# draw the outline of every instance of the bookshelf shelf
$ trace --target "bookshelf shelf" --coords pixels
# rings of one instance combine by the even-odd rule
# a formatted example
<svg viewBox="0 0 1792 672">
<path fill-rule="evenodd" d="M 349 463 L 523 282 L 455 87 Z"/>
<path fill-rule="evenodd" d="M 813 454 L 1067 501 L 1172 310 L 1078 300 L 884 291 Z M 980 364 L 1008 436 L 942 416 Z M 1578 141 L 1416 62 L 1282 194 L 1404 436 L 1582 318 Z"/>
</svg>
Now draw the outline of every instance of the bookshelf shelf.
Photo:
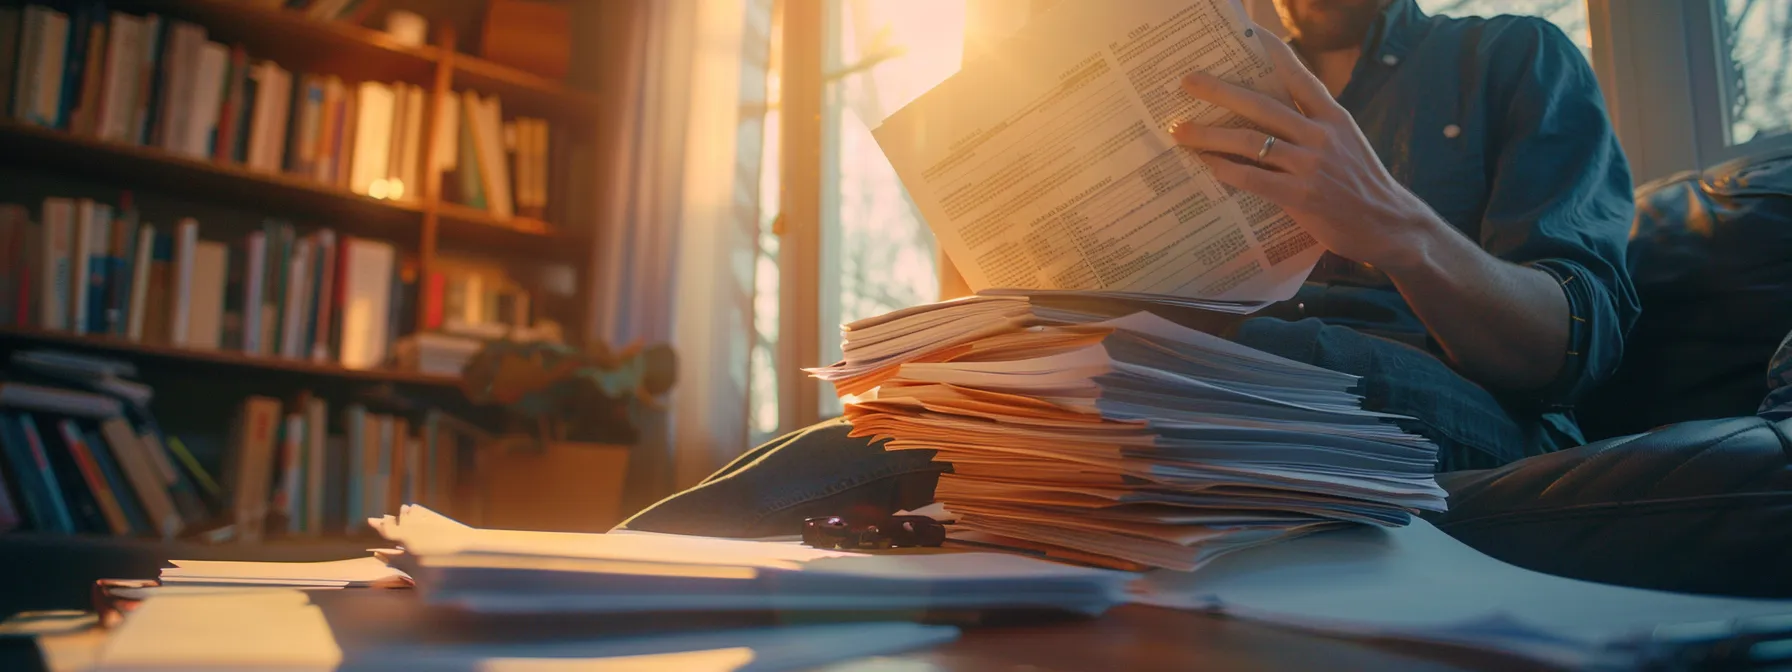
<svg viewBox="0 0 1792 672">
<path fill-rule="evenodd" d="M 261 371 L 278 371 L 366 382 L 404 384 L 437 387 L 458 387 L 459 378 L 386 369 L 368 370 L 347 369 L 336 365 L 266 356 L 256 356 L 220 350 L 204 350 L 165 345 L 146 344 L 109 336 L 84 335 L 30 328 L 0 327 L 0 342 L 11 348 L 39 345 L 88 351 L 121 354 Z"/>
<path fill-rule="evenodd" d="M 436 203 L 443 239 L 454 247 L 470 245 L 529 254 L 551 259 L 576 259 L 588 254 L 589 239 L 566 232 L 539 220 L 519 217 L 507 220 L 496 217 L 483 210 L 451 202 Z"/>
<path fill-rule="evenodd" d="M 343 22 L 313 20 L 300 12 L 267 8 L 238 0 L 115 0 L 111 8 L 145 13 L 154 12 L 195 22 L 206 26 L 209 38 L 227 43 L 252 44 L 258 57 L 272 59 L 285 65 L 329 71 L 350 71 L 371 79 L 388 81 L 397 79 L 419 84 L 426 83 L 437 62 L 441 60 L 441 51 L 435 47 L 406 45 L 381 32 Z"/>
<path fill-rule="evenodd" d="M 507 106 L 556 117 L 594 115 L 602 101 L 595 94 L 570 88 L 560 83 L 537 75 L 487 61 L 465 54 L 456 53 L 451 59 L 456 87 L 470 88 L 489 94 L 497 94 Z"/>
<path fill-rule="evenodd" d="M 9 120 L 0 120 L 0 160 L 90 175 L 117 183 L 180 192 L 199 194 L 241 205 L 395 225 L 415 226 L 421 212 L 420 206 L 405 202 L 375 199 L 292 175 L 257 172 L 238 165 L 176 155 L 158 148 L 107 141 Z"/>
</svg>

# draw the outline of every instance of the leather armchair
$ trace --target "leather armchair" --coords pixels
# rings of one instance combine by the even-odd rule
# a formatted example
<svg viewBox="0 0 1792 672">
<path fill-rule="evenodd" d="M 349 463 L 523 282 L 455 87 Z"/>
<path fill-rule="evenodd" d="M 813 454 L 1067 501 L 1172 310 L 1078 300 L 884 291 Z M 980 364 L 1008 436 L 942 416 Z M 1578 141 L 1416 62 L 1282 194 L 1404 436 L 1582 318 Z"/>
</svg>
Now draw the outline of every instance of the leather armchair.
<svg viewBox="0 0 1792 672">
<path fill-rule="evenodd" d="M 1792 469 L 1792 421 L 1772 422 L 1753 415 L 1767 393 L 1767 363 L 1792 327 L 1792 152 L 1739 159 L 1704 172 L 1682 174 L 1640 187 L 1628 261 L 1644 310 L 1627 341 L 1624 359 L 1614 379 L 1581 403 L 1577 419 L 1594 443 L 1493 469 L 1440 475 L 1439 481 L 1450 493 L 1450 511 L 1432 518 L 1444 531 L 1489 555 L 1539 571 L 1597 581 L 1657 589 L 1792 598 Z"/>
</svg>

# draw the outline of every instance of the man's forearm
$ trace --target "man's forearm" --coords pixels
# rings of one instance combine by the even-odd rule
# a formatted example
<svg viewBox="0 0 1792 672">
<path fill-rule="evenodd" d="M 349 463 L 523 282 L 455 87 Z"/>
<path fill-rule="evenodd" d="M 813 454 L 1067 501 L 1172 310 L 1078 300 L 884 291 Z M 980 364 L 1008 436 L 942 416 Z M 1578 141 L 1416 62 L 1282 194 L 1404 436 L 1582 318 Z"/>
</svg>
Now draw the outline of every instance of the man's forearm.
<svg viewBox="0 0 1792 672">
<path fill-rule="evenodd" d="M 1554 277 L 1543 271 L 1513 264 L 1493 257 L 1433 214 L 1426 212 L 1427 222 L 1415 227 L 1414 255 L 1391 267 L 1382 267 L 1442 347 L 1452 364 L 1466 376 L 1493 390 L 1521 391 L 1541 389 L 1557 376 L 1565 360 L 1571 319 L 1566 295 Z"/>
</svg>

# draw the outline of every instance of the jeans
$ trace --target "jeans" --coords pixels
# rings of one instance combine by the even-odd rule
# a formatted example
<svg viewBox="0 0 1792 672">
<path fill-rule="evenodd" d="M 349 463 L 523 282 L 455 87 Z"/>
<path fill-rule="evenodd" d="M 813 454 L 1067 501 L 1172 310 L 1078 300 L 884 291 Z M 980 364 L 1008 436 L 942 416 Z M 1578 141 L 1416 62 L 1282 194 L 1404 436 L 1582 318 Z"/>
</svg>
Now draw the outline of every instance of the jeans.
<svg viewBox="0 0 1792 672">
<path fill-rule="evenodd" d="M 874 517 L 931 503 L 937 476 L 951 466 L 932 461 L 932 451 L 884 451 L 876 441 L 847 437 L 850 427 L 837 418 L 788 434 L 749 451 L 695 487 L 667 498 L 630 518 L 620 528 L 671 533 L 750 538 L 797 534 L 806 517 L 836 515 Z M 1412 417 L 1398 422 L 1409 431 L 1428 437 L 1439 446 L 1438 471 L 1490 468 L 1519 460 L 1527 454 L 1527 432 L 1489 392 L 1460 376 L 1437 358 L 1413 346 L 1310 318 L 1293 321 L 1259 316 L 1209 328 L 1237 342 L 1290 359 L 1360 376 L 1364 408 Z"/>
</svg>

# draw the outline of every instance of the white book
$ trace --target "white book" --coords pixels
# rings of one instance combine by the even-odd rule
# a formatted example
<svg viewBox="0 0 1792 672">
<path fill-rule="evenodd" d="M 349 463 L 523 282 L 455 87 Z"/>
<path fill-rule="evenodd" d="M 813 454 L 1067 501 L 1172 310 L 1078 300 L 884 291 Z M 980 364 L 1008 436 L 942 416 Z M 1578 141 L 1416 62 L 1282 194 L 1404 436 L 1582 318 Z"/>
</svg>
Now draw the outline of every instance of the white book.
<svg viewBox="0 0 1792 672">
<path fill-rule="evenodd" d="M 390 121 L 391 125 L 387 138 L 388 159 L 379 180 L 384 184 L 380 187 L 380 198 L 402 199 L 405 187 L 396 185 L 402 180 L 400 173 L 403 160 L 405 129 L 404 124 L 408 115 L 408 106 L 411 102 L 408 93 L 408 85 L 401 83 L 392 83 L 389 88 L 393 94 L 393 104 Z"/>
<path fill-rule="evenodd" d="M 42 17 L 43 28 L 39 43 L 39 50 L 35 61 L 36 73 L 35 109 L 31 110 L 31 120 L 41 125 L 54 126 L 60 121 L 62 92 L 66 54 L 70 37 L 70 28 L 68 16 L 62 12 L 51 11 Z"/>
<path fill-rule="evenodd" d="M 96 135 L 103 140 L 124 141 L 132 111 L 130 94 L 134 92 L 138 70 L 135 60 L 142 52 L 137 42 L 140 38 L 141 19 L 122 12 L 113 12 L 110 17 L 102 88 L 103 104 L 98 112 Z"/>
<path fill-rule="evenodd" d="M 258 81 L 251 124 L 247 164 L 251 169 L 268 173 L 279 173 L 283 163 L 284 141 L 289 113 L 292 81 L 291 74 L 270 61 L 264 61 L 254 66 L 251 75 Z"/>
<path fill-rule="evenodd" d="M 340 363 L 348 369 L 368 369 L 380 366 L 386 358 L 388 319 L 392 281 L 396 266 L 396 252 L 388 243 L 357 238 L 346 238 L 340 243 L 347 247 L 344 260 L 347 266 L 344 276 Z"/>
<path fill-rule="evenodd" d="M 184 345 L 195 348 L 216 349 L 220 347 L 225 306 L 225 288 L 228 276 L 228 248 L 224 243 L 201 241 L 194 246 L 194 260 L 190 286 L 189 321 Z"/>
<path fill-rule="evenodd" d="M 494 95 L 482 98 L 478 107 L 479 115 L 474 126 L 474 138 L 476 143 L 488 210 L 499 219 L 508 219 L 515 216 L 508 157 L 504 149 L 501 106 L 499 98 Z"/>
<path fill-rule="evenodd" d="M 69 326 L 69 310 L 73 288 L 75 248 L 76 210 L 74 201 L 66 198 L 46 198 L 43 205 L 43 230 L 41 238 L 41 279 L 39 327 L 49 330 L 67 330 Z"/>
<path fill-rule="evenodd" d="M 373 190 L 376 181 L 382 184 L 389 173 L 393 119 L 397 98 L 390 86 L 376 82 L 364 82 L 359 85 L 354 128 L 354 139 L 350 172 L 350 188 L 354 193 L 384 197 L 384 187 L 376 194 Z"/>
<path fill-rule="evenodd" d="M 308 354 L 303 343 L 308 312 L 305 308 L 311 274 L 310 269 L 315 242 L 310 236 L 297 241 L 290 259 L 281 324 L 283 328 L 280 340 L 280 357 L 300 359 Z"/>
<path fill-rule="evenodd" d="M 8 112 L 12 117 L 21 121 L 31 121 L 35 108 L 38 74 L 36 59 L 41 50 L 40 45 L 45 34 L 47 14 L 53 10 L 37 5 L 24 6 L 20 21 L 18 53 L 13 76 L 13 97 Z"/>
<path fill-rule="evenodd" d="M 229 48 L 222 44 L 208 41 L 201 45 L 194 74 L 188 130 L 182 150 L 187 155 L 202 159 L 210 157 L 219 122 L 224 92 L 224 84 L 230 61 Z"/>
<path fill-rule="evenodd" d="M 155 236 L 155 226 L 144 223 L 138 230 L 138 240 L 135 257 L 132 263 L 132 287 L 127 320 L 127 337 L 133 341 L 141 341 L 145 316 L 148 291 L 150 267 L 153 262 L 153 251 Z"/>
<path fill-rule="evenodd" d="M 200 48 L 205 41 L 205 30 L 201 27 L 187 22 L 175 22 L 168 33 L 169 44 L 164 50 L 161 60 L 163 70 L 162 89 L 157 133 L 158 147 L 171 152 L 180 152 L 187 146 L 193 107 L 190 100 L 194 94 Z"/>
<path fill-rule="evenodd" d="M 170 299 L 170 343 L 181 345 L 188 344 L 193 285 L 198 239 L 198 222 L 193 218 L 184 218 L 178 223 L 175 235 L 173 280 Z"/>
<path fill-rule="evenodd" d="M 67 317 L 67 329 L 76 334 L 86 334 L 88 297 L 90 282 L 92 241 L 94 229 L 92 223 L 98 205 L 90 199 L 79 199 L 74 204 L 73 243 L 70 253 L 72 262 L 71 266 L 70 285 L 66 303 Z"/>
<path fill-rule="evenodd" d="M 406 94 L 405 115 L 400 126 L 403 138 L 396 176 L 400 189 L 402 200 L 413 201 L 420 199 L 423 183 L 421 177 L 422 171 L 423 117 L 427 104 L 423 90 L 420 86 L 408 85 L 405 89 Z"/>
<path fill-rule="evenodd" d="M 435 146 L 435 165 L 431 168 L 439 173 L 455 170 L 458 165 L 460 130 L 459 126 L 461 106 L 457 101 L 451 100 L 439 107 L 434 141 Z"/>
</svg>

